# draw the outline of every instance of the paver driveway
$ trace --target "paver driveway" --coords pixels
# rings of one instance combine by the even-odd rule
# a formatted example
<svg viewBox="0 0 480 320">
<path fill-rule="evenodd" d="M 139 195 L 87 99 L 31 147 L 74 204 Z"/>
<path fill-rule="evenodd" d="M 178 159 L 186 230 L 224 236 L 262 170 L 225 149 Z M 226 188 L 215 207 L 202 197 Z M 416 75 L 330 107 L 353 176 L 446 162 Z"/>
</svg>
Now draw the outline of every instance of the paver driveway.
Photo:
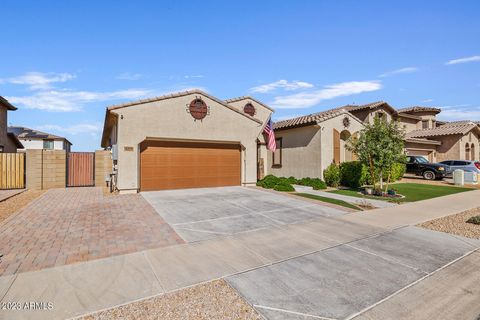
<svg viewBox="0 0 480 320">
<path fill-rule="evenodd" d="M 181 243 L 184 242 L 139 194 L 130 195 L 104 196 L 101 188 L 69 188 L 50 190 L 24 208 L 16 215 L 0 224 L 0 254 L 4 255 L 0 261 L 0 276 L 96 259 Z"/>
<path fill-rule="evenodd" d="M 141 193 L 156 210 L 175 230 L 185 241 L 190 242 L 203 240 L 250 231 L 269 228 L 275 228 L 283 225 L 296 223 L 315 219 L 319 217 L 344 215 L 345 211 L 330 207 L 265 191 L 252 188 L 238 187 L 224 187 L 220 188 L 189 189 L 147 192 Z"/>
</svg>

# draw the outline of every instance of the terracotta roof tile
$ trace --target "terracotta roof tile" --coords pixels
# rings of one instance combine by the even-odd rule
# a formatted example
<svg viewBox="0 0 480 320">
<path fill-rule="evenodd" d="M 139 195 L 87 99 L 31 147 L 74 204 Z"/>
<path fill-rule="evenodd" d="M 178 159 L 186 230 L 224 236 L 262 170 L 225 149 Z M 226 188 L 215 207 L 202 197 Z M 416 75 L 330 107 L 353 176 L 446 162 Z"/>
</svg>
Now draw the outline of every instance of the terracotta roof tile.
<svg viewBox="0 0 480 320">
<path fill-rule="evenodd" d="M 473 129 L 480 131 L 478 124 L 473 122 L 469 121 L 468 122 L 455 124 L 448 124 L 442 125 L 438 127 L 429 129 L 415 130 L 406 134 L 406 138 L 417 138 L 430 137 L 450 135 L 463 135 L 467 133 Z"/>
<path fill-rule="evenodd" d="M 412 107 L 409 107 L 398 109 L 398 112 L 403 113 L 407 113 L 426 112 L 431 112 L 440 113 L 441 111 L 441 109 L 434 107 L 415 106 L 410 106 Z"/>
<path fill-rule="evenodd" d="M 335 109 L 328 110 L 316 113 L 285 120 L 279 121 L 274 123 L 273 127 L 275 130 L 294 127 L 307 125 L 314 124 L 330 119 L 343 114 L 350 113 L 345 109 L 340 109 Z"/>
</svg>

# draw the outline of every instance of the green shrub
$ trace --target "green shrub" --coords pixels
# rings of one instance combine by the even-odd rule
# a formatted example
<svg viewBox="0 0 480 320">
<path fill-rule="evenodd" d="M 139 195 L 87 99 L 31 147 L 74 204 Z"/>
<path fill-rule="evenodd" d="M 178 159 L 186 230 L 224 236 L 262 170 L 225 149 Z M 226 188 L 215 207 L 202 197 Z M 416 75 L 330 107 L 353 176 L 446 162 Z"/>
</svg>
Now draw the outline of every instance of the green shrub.
<svg viewBox="0 0 480 320">
<path fill-rule="evenodd" d="M 390 174 L 391 174 L 390 181 L 392 182 L 400 180 L 402 178 L 406 171 L 406 164 L 402 163 L 395 163 L 392 167 Z"/>
<path fill-rule="evenodd" d="M 307 177 L 299 180 L 298 179 L 298 183 L 299 185 L 308 186 L 312 187 L 314 190 L 318 190 L 325 189 L 327 188 L 327 184 L 326 186 L 325 182 L 318 178 L 311 178 Z"/>
<path fill-rule="evenodd" d="M 266 175 L 265 178 L 260 181 L 263 188 L 270 189 L 274 188 L 280 181 L 280 178 L 277 177 L 273 175 Z"/>
<path fill-rule="evenodd" d="M 477 225 L 480 225 L 480 215 L 476 216 L 474 216 L 470 218 L 465 222 L 475 224 Z"/>
<path fill-rule="evenodd" d="M 328 186 L 335 187 L 339 186 L 340 182 L 340 171 L 338 166 L 334 163 L 333 163 L 326 168 L 323 173 L 325 182 Z"/>
<path fill-rule="evenodd" d="M 295 191 L 294 187 L 290 184 L 287 182 L 281 182 L 277 184 L 276 184 L 273 189 L 277 191 L 286 192 L 290 192 Z"/>
<path fill-rule="evenodd" d="M 365 184 L 367 175 L 367 169 L 361 162 L 357 161 L 352 161 L 346 162 L 341 163 L 339 168 L 340 174 L 340 184 L 344 186 L 353 188 L 357 188 Z"/>
<path fill-rule="evenodd" d="M 298 181 L 295 177 L 291 176 L 287 179 L 288 183 L 293 184 L 298 184 Z"/>
</svg>

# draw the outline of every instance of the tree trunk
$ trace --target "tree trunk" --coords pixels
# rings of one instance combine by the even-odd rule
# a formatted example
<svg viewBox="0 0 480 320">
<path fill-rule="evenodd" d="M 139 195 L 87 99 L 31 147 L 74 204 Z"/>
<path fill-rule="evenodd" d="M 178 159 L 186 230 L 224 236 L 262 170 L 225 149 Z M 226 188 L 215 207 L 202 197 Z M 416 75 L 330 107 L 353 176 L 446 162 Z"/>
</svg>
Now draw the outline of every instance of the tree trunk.
<svg viewBox="0 0 480 320">
<path fill-rule="evenodd" d="M 391 173 L 389 173 L 387 179 L 386 187 L 385 188 L 385 192 L 388 192 L 388 187 L 390 183 L 391 175 Z"/>
<path fill-rule="evenodd" d="M 379 175 L 380 184 L 380 188 L 383 192 L 383 172 L 384 171 L 380 170 Z"/>
<path fill-rule="evenodd" d="M 371 182 L 373 186 L 373 189 L 375 189 L 375 172 L 373 162 L 370 156 L 369 157 L 369 165 L 371 178 Z"/>
</svg>

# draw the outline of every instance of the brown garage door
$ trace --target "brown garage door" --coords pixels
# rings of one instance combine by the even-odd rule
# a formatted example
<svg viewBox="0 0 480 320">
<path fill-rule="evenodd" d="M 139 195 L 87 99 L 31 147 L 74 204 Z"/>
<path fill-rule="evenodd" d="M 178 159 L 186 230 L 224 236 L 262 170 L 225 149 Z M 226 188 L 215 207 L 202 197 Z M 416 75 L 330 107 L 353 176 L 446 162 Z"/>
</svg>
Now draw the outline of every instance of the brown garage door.
<svg viewBox="0 0 480 320">
<path fill-rule="evenodd" d="M 230 144 L 203 143 L 152 141 L 146 141 L 141 144 L 140 165 L 140 182 L 142 191 L 154 190 L 188 188 L 227 186 L 239 185 L 241 181 L 241 170 L 240 145 Z"/>
</svg>

